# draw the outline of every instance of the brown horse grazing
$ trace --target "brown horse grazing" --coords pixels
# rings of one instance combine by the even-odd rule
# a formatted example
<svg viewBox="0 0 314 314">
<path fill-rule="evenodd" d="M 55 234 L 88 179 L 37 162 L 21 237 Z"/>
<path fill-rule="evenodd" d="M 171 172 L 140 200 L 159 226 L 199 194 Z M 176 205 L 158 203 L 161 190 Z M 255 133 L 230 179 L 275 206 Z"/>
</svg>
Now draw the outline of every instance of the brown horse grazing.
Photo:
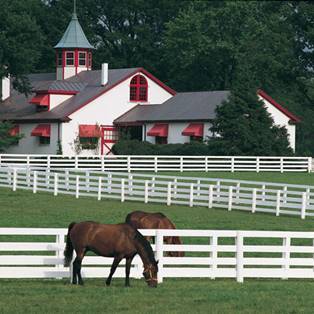
<svg viewBox="0 0 314 314">
<path fill-rule="evenodd" d="M 125 222 L 133 227 L 137 229 L 176 229 L 175 225 L 162 213 L 151 213 L 140 211 L 133 211 L 126 216 Z M 182 244 L 180 238 L 176 236 L 163 237 L 166 244 Z M 167 252 L 167 256 L 179 257 L 184 257 L 184 252 L 180 251 L 178 252 Z M 146 238 L 150 241 L 150 236 Z"/>
<path fill-rule="evenodd" d="M 87 251 L 91 251 L 99 255 L 106 257 L 115 257 L 111 267 L 110 274 L 106 281 L 106 285 L 110 285 L 114 273 L 118 265 L 123 258 L 126 258 L 126 269 L 125 286 L 130 286 L 129 278 L 131 263 L 137 253 L 141 258 L 144 266 L 144 270 L 143 274 L 149 287 L 157 287 L 157 282 L 158 262 L 156 262 L 153 251 L 149 242 L 134 228 L 127 224 L 118 224 L 112 225 L 86 221 L 86 222 L 77 223 L 73 222 L 69 225 L 68 230 L 66 245 L 64 252 L 64 265 L 69 266 L 72 260 L 74 249 L 77 255 L 73 263 L 73 269 L 72 284 L 83 284 L 81 273 L 81 263 Z"/>
</svg>

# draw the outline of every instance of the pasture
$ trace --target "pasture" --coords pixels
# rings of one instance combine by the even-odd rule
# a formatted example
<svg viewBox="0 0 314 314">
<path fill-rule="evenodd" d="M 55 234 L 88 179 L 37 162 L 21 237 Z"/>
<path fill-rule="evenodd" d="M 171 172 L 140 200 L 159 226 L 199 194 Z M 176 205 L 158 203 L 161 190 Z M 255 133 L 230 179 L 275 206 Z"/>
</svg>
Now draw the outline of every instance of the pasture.
<svg viewBox="0 0 314 314">
<path fill-rule="evenodd" d="M 314 281 L 308 280 L 246 280 L 242 285 L 232 280 L 189 279 L 167 279 L 156 289 L 149 289 L 143 280 L 131 279 L 131 288 L 124 288 L 122 279 L 114 279 L 111 287 L 106 287 L 101 279 L 87 279 L 84 287 L 70 286 L 66 280 L 1 280 L 0 281 L 0 313 L 20 313 L 24 312 L 37 313 L 74 313 L 124 312 L 137 313 L 179 313 L 184 312 L 205 313 L 312 313 L 314 302 L 312 295 L 314 288 Z M 312 231 L 314 227 L 314 219 L 301 220 L 297 217 L 282 216 L 278 217 L 267 214 L 253 214 L 236 211 L 229 212 L 221 209 L 210 209 L 198 207 L 172 206 L 126 202 L 107 200 L 98 201 L 93 198 L 84 198 L 76 199 L 72 196 L 60 195 L 56 197 L 47 193 L 39 193 L 35 196 L 29 191 L 18 191 L 14 193 L 8 189 L 0 189 L 0 215 L 1 227 L 66 227 L 71 221 L 94 220 L 106 223 L 115 223 L 122 222 L 128 212 L 133 210 L 162 211 L 176 224 L 177 228 L 194 229 L 286 230 L 299 231 Z M 252 173 L 212 173 L 203 175 L 214 177 L 306 184 L 314 185 L 314 174 L 288 173 L 281 174 L 267 173 L 260 174 Z M 183 173 L 188 176 L 200 176 L 200 173 Z"/>
</svg>

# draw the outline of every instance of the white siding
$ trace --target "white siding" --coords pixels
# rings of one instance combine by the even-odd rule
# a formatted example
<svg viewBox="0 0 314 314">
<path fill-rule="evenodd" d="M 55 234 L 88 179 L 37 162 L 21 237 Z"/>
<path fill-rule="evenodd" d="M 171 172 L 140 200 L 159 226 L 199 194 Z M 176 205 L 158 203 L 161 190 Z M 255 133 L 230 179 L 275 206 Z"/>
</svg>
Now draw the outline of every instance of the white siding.
<svg viewBox="0 0 314 314">
<path fill-rule="evenodd" d="M 74 141 L 78 134 L 79 124 L 94 124 L 110 126 L 113 125 L 113 121 L 118 117 L 138 104 L 138 102 L 129 102 L 129 87 L 132 77 L 129 78 L 88 104 L 84 107 L 70 115 L 71 121 L 68 123 L 62 123 L 62 133 L 61 131 L 63 154 L 75 154 L 74 145 Z M 144 75 L 148 82 L 148 102 L 142 104 L 148 103 L 159 104 L 164 102 L 172 96 L 172 95 L 150 79 Z M 89 152 L 83 151 L 84 155 Z M 95 154 L 95 151 L 90 153 Z M 100 148 L 98 152 L 100 154 Z"/>
<path fill-rule="evenodd" d="M 72 97 L 74 96 L 72 95 L 63 95 L 51 94 L 50 96 L 49 94 L 50 100 L 50 110 L 51 110 L 63 102 Z"/>
<path fill-rule="evenodd" d="M 190 137 L 188 136 L 184 136 L 182 135 L 182 131 L 191 123 L 189 122 L 170 122 L 172 123 L 168 123 L 168 142 L 169 144 L 182 143 L 189 143 L 190 141 Z M 209 129 L 211 125 L 209 122 L 198 122 L 204 124 L 204 133 L 203 140 L 207 140 L 207 136 L 208 136 L 212 135 Z M 155 143 L 155 137 L 149 136 L 146 135 L 146 141 L 150 142 L 151 143 Z M 154 126 L 157 122 L 155 123 L 147 123 L 146 126 L 146 133 Z"/>
<path fill-rule="evenodd" d="M 260 96 L 259 95 L 259 99 L 263 101 L 265 105 L 265 107 L 270 114 L 274 121 L 274 124 L 281 127 L 284 126 L 287 130 L 288 136 L 288 140 L 290 144 L 290 146 L 295 152 L 295 138 L 296 126 L 292 124 L 289 124 L 290 118 L 288 117 L 278 109 L 269 102 Z"/>
<path fill-rule="evenodd" d="M 44 145 L 39 144 L 39 138 L 31 135 L 32 130 L 39 124 L 37 123 L 31 123 L 29 124 L 20 124 L 20 133 L 25 135 L 20 141 L 18 145 L 11 146 L 7 151 L 7 153 L 31 154 L 56 154 L 58 149 L 57 143 L 58 141 L 58 123 L 51 123 L 51 131 L 50 144 Z"/>
</svg>

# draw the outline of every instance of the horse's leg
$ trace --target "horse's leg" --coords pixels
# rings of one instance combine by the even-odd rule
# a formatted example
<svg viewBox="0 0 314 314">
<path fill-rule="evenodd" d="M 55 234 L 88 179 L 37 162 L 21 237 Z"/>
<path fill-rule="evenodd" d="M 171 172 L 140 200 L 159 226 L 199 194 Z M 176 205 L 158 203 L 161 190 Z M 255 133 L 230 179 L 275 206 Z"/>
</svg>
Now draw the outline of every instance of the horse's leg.
<svg viewBox="0 0 314 314">
<path fill-rule="evenodd" d="M 78 284 L 83 285 L 84 283 L 81 276 L 81 266 L 83 258 L 84 258 L 85 252 L 86 251 L 82 250 L 78 252 L 77 251 L 77 255 L 73 263 L 73 279 L 72 283 L 76 285 L 78 280 Z"/>
<path fill-rule="evenodd" d="M 133 255 L 132 257 L 126 258 L 126 267 L 125 272 L 126 270 L 125 285 L 127 287 L 131 286 L 130 285 L 129 277 L 130 273 L 131 264 L 134 257 Z"/>
<path fill-rule="evenodd" d="M 114 259 L 113 264 L 112 264 L 109 276 L 106 281 L 106 285 L 109 286 L 111 282 L 112 278 L 113 275 L 116 269 L 122 258 L 123 257 L 117 256 L 115 256 Z"/>
</svg>

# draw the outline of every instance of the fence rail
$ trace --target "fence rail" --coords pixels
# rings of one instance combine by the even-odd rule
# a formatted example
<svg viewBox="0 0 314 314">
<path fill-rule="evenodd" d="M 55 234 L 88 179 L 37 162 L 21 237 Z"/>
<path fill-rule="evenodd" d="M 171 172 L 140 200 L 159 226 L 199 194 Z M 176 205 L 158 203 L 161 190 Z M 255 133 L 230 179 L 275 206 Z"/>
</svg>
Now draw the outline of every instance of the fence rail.
<svg viewBox="0 0 314 314">
<path fill-rule="evenodd" d="M 249 156 L 142 156 L 138 155 L 91 156 L 72 156 L 50 155 L 33 155 L 11 154 L 0 154 L 0 167 L 13 166 L 19 166 L 56 169 L 61 168 L 90 169 L 95 169 L 105 171 L 125 171 L 129 172 L 136 171 L 150 171 L 154 172 L 167 171 L 175 171 L 179 172 L 192 171 L 228 171 L 232 172 L 239 171 L 248 171 L 261 172 L 265 171 L 288 172 L 310 172 L 312 169 L 312 157 L 279 157 L 259 156 L 255 157 Z"/>
<path fill-rule="evenodd" d="M 29 169 L 5 168 L 0 168 L 0 187 L 10 187 L 14 191 L 21 189 L 32 190 L 34 194 L 41 190 L 52 193 L 56 196 L 60 194 L 68 194 L 76 197 L 87 196 L 95 197 L 99 200 L 104 199 L 117 199 L 123 202 L 127 200 L 148 203 L 154 202 L 169 205 L 203 206 L 210 208 L 221 208 L 230 210 L 241 210 L 253 213 L 259 212 L 272 213 L 278 216 L 282 214 L 295 215 L 304 218 L 314 216 L 314 193 L 312 187 L 296 186 L 279 188 L 265 185 L 258 187 L 247 184 L 226 185 L 221 182 L 201 181 L 200 179 L 195 182 L 181 181 L 163 180 L 159 177 L 145 177 L 145 179 L 125 173 L 124 178 L 121 174 L 101 172 L 58 170 L 58 172 L 42 171 L 33 171 Z"/>
<path fill-rule="evenodd" d="M 297 278 L 307 278 L 314 279 L 314 232 L 250 231 L 220 230 L 158 230 L 148 229 L 139 231 L 144 235 L 154 237 L 156 245 L 151 245 L 159 262 L 158 282 L 162 282 L 164 278 L 191 278 L 195 277 L 212 279 L 219 278 L 234 278 L 240 283 L 246 278 L 278 278 L 282 279 Z M 63 252 L 65 244 L 66 229 L 42 228 L 0 228 L 0 235 L 2 240 L 0 244 L 0 278 L 70 278 L 69 268 L 63 267 Z M 83 261 L 82 276 L 92 278 L 108 276 L 113 259 L 96 256 L 86 256 Z M 134 278 L 141 278 L 143 269 L 141 260 L 137 255 L 132 264 L 130 276 Z M 180 236 L 184 244 L 178 245 L 163 244 L 165 236 Z M 185 251 L 185 257 L 169 257 L 166 253 L 170 251 Z M 115 277 L 124 277 L 123 261 L 115 273 Z M 17 242 L 16 236 L 25 236 L 28 242 Z"/>
</svg>

